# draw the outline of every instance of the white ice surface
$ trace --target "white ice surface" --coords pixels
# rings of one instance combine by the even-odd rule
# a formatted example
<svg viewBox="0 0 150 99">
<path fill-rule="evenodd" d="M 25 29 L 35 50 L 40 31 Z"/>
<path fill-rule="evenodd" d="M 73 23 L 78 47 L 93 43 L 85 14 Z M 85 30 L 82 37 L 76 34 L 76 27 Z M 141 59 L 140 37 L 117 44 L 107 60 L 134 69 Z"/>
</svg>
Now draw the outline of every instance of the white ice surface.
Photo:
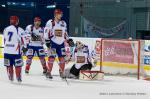
<svg viewBox="0 0 150 99">
<path fill-rule="evenodd" d="M 56 62 L 53 70 L 54 78 L 52 81 L 48 80 L 42 75 L 42 71 L 41 66 L 39 61 L 33 61 L 29 75 L 25 75 L 24 72 L 24 66 L 22 71 L 23 75 L 23 80 L 22 84 L 18 84 L 15 79 L 14 83 L 9 83 L 5 69 L 3 65 L 3 60 L 0 60 L 0 99 L 150 99 L 150 81 L 139 80 L 135 79 L 137 78 L 127 77 L 105 76 L 105 79 L 101 81 L 87 81 L 75 80 L 67 79 L 69 83 L 69 85 L 64 81 L 61 80 L 58 75 L 58 66 Z M 140 93 L 141 95 L 137 94 Z M 104 95 L 101 94 L 106 94 Z"/>
</svg>

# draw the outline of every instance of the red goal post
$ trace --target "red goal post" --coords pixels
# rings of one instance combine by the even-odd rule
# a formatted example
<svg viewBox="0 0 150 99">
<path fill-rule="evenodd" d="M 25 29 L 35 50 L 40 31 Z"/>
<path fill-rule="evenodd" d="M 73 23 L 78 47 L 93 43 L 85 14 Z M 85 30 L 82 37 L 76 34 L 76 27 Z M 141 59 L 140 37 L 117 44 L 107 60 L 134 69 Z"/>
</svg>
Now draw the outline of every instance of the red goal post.
<svg viewBox="0 0 150 99">
<path fill-rule="evenodd" d="M 118 39 L 102 39 L 101 42 L 101 50 L 100 67 L 100 71 L 105 73 L 112 74 L 135 74 L 137 75 L 137 79 L 140 79 L 140 72 L 141 50 L 140 52 L 141 47 L 140 40 L 134 40 Z"/>
</svg>

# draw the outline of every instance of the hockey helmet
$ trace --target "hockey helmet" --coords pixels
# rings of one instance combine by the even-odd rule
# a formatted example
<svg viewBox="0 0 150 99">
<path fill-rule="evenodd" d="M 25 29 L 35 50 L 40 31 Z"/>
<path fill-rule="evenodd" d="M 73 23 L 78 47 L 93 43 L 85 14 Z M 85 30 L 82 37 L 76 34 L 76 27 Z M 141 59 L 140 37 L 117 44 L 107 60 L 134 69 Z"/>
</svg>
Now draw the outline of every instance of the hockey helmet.
<svg viewBox="0 0 150 99">
<path fill-rule="evenodd" d="M 41 18 L 39 17 L 35 17 L 34 20 L 34 22 L 41 21 Z"/>
<path fill-rule="evenodd" d="M 55 9 L 54 11 L 54 15 L 57 14 L 63 14 L 62 10 L 60 9 Z"/>
</svg>

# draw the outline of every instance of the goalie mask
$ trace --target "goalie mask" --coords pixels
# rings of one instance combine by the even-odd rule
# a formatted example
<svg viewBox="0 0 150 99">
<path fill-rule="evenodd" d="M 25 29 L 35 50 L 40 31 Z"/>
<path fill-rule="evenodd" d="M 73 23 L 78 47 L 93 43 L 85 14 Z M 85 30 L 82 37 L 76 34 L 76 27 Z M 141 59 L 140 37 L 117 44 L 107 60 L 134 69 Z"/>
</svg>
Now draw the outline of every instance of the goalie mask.
<svg viewBox="0 0 150 99">
<path fill-rule="evenodd" d="M 81 49 L 85 46 L 84 45 L 81 41 L 77 41 L 76 43 L 76 47 L 77 49 Z"/>
</svg>

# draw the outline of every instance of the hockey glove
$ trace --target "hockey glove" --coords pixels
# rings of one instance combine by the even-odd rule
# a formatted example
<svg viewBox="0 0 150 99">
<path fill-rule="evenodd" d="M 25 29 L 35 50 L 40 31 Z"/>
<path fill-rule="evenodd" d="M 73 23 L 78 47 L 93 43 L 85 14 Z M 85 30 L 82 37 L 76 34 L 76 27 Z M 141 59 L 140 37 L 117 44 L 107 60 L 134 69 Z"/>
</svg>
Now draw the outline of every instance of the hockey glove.
<svg viewBox="0 0 150 99">
<path fill-rule="evenodd" d="M 45 40 L 45 41 L 47 48 L 50 48 L 51 44 L 50 40 Z"/>
<path fill-rule="evenodd" d="M 68 43 L 70 47 L 74 47 L 75 44 L 74 43 L 73 39 L 69 39 L 68 41 L 67 39 L 67 43 Z"/>
<path fill-rule="evenodd" d="M 22 47 L 22 50 L 24 54 L 29 50 L 25 47 Z"/>
</svg>

